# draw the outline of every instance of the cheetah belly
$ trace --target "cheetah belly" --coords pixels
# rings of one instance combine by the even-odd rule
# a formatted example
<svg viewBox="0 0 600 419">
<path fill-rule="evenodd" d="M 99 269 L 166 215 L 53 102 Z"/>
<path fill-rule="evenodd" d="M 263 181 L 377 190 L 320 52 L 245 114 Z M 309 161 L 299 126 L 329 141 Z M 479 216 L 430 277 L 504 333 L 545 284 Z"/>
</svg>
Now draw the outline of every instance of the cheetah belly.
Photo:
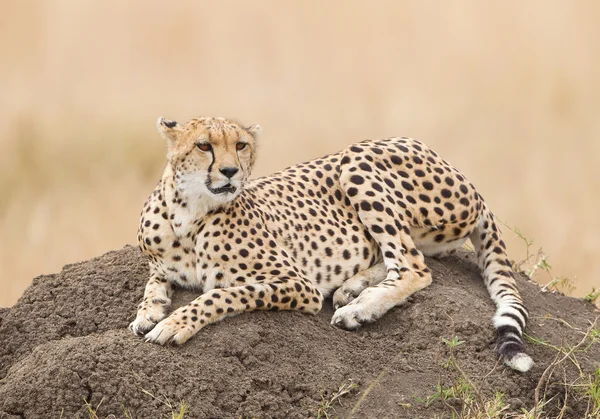
<svg viewBox="0 0 600 419">
<path fill-rule="evenodd" d="M 435 234 L 429 234 L 432 232 L 430 228 L 413 228 L 411 231 L 411 236 L 418 250 L 422 252 L 425 256 L 432 257 L 437 257 L 444 256 L 460 248 L 464 244 L 468 237 L 460 238 L 442 242 L 436 242 L 434 239 Z"/>
<path fill-rule="evenodd" d="M 281 240 L 280 244 L 285 247 L 296 263 L 306 274 L 317 287 L 322 294 L 327 297 L 338 288 L 349 278 L 381 261 L 380 251 L 376 243 L 368 239 L 364 231 L 354 233 L 358 240 L 352 240 L 352 235 L 345 235 L 342 231 L 336 230 L 334 236 L 343 240 L 343 244 L 332 243 L 328 240 L 322 241 L 318 246 L 310 247 L 310 253 L 305 247 L 304 251 L 300 251 L 294 247 L 289 245 L 290 240 Z"/>
</svg>

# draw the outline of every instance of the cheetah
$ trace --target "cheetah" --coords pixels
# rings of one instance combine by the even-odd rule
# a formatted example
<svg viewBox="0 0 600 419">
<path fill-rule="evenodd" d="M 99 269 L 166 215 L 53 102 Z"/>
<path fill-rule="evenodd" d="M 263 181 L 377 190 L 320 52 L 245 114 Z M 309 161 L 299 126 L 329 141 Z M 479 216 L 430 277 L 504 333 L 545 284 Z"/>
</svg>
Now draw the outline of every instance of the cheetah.
<svg viewBox="0 0 600 419">
<path fill-rule="evenodd" d="M 497 308 L 493 321 L 498 334 L 496 349 L 507 366 L 525 373 L 534 363 L 525 352 L 522 335 L 528 318 L 495 218 L 474 186 L 456 169 L 423 143 L 406 137 L 356 143 L 337 153 L 286 169 L 267 177 L 248 181 L 255 159 L 259 125 L 246 126 L 225 118 L 201 117 L 182 124 L 159 117 L 157 129 L 167 143 L 167 163 L 160 181 L 143 207 L 138 235 L 140 248 L 149 259 L 150 277 L 130 330 L 149 342 L 183 344 L 204 327 L 232 315 L 255 310 L 296 310 L 307 313 L 319 313 L 325 298 L 332 296 L 335 310 L 330 324 L 351 331 L 376 320 L 433 281 L 423 256 L 439 256 L 453 252 L 469 238 L 475 248 L 483 280 Z M 203 294 L 188 304 L 169 313 L 174 286 L 201 289 Z"/>
</svg>

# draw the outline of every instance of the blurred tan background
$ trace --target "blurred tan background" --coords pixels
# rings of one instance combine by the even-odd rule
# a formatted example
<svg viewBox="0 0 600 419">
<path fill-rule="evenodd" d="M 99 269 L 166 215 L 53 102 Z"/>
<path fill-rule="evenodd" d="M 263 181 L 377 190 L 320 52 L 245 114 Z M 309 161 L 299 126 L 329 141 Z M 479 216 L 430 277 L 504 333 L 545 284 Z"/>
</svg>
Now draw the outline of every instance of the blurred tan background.
<svg viewBox="0 0 600 419">
<path fill-rule="evenodd" d="M 198 115 L 227 116 L 264 126 L 255 175 L 264 175 L 289 165 L 335 151 L 348 144 L 368 138 L 406 135 L 424 140 L 471 178 L 500 219 L 517 227 L 548 253 L 555 275 L 573 278 L 579 297 L 600 285 L 600 223 L 597 207 L 600 203 L 600 116 L 600 3 L 595 1 L 455 2 L 421 1 L 224 1 L 216 2 L 3 0 L 0 26 L 0 306 L 12 305 L 35 275 L 59 271 L 63 264 L 84 260 L 135 241 L 139 210 L 162 172 L 165 148 L 153 125 L 160 115 L 182 121 Z M 512 232 L 505 231 L 513 258 L 522 259 L 525 249 Z"/>
</svg>

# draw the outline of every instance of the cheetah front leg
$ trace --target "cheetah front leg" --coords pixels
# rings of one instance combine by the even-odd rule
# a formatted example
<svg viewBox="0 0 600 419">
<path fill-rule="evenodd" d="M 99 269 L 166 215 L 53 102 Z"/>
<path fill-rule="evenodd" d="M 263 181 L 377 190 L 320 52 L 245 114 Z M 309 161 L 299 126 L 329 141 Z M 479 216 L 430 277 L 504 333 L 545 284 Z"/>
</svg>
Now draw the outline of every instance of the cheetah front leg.
<svg viewBox="0 0 600 419">
<path fill-rule="evenodd" d="M 379 263 L 363 271 L 359 272 L 355 275 L 347 279 L 335 292 L 333 296 L 333 305 L 336 310 L 348 304 L 360 295 L 366 288 L 377 285 L 386 278 L 387 270 L 384 263 Z"/>
<path fill-rule="evenodd" d="M 166 317 L 169 308 L 171 304 L 171 296 L 173 291 L 173 287 L 170 283 L 155 272 L 153 272 L 145 288 L 144 296 L 142 301 L 139 305 L 135 320 L 129 325 L 129 329 L 137 336 L 142 336 L 152 329 L 160 321 Z"/>
<path fill-rule="evenodd" d="M 160 322 L 146 336 L 146 341 L 163 345 L 168 343 L 183 344 L 204 327 L 209 324 L 214 323 L 228 316 L 232 316 L 246 311 L 263 310 L 296 310 L 313 314 L 319 312 L 322 306 L 323 296 L 315 286 L 307 279 L 278 278 L 273 280 L 236 287 L 215 289 L 204 294 L 197 298 L 189 304 L 176 310 L 168 317 Z"/>
</svg>

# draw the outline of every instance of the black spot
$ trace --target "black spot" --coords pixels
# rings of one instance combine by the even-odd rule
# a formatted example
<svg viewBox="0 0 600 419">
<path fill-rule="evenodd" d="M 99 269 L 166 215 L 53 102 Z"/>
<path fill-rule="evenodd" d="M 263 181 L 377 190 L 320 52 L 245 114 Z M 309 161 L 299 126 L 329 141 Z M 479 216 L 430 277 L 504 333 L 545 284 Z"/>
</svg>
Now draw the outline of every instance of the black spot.
<svg viewBox="0 0 600 419">
<path fill-rule="evenodd" d="M 350 181 L 355 184 L 360 185 L 364 183 L 364 179 L 362 176 L 358 175 L 353 175 L 352 177 L 351 175 Z"/>
<path fill-rule="evenodd" d="M 375 209 L 377 211 L 382 212 L 384 210 L 384 206 L 379 202 L 374 202 L 372 205 L 373 209 Z"/>
<path fill-rule="evenodd" d="M 420 194 L 419 197 L 422 201 L 427 203 L 431 202 L 431 200 L 429 196 L 424 194 Z"/>
<path fill-rule="evenodd" d="M 359 168 L 363 170 L 364 171 L 368 172 L 372 172 L 372 169 L 370 165 L 364 162 L 363 162 L 359 164 Z"/>
<path fill-rule="evenodd" d="M 406 181 L 402 181 L 402 184 L 403 188 L 409 191 L 415 190 L 414 189 L 413 185 Z"/>
<path fill-rule="evenodd" d="M 409 152 L 409 149 L 406 147 L 402 145 L 397 145 L 397 146 L 402 152 L 407 153 Z"/>
</svg>

